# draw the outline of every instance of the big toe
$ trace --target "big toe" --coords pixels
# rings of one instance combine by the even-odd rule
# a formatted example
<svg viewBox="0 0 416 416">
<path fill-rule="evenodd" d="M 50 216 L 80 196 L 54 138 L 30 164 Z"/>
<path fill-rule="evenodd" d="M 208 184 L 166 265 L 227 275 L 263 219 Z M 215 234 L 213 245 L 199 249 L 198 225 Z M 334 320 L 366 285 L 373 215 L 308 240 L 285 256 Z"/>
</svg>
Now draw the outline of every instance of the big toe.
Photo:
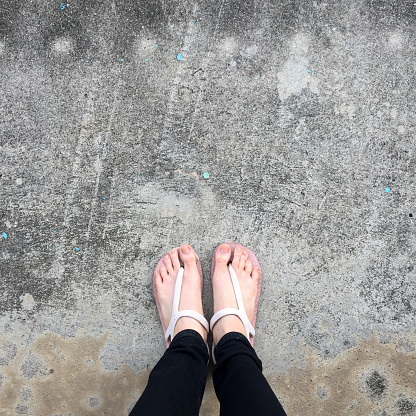
<svg viewBox="0 0 416 416">
<path fill-rule="evenodd" d="M 189 265 L 197 263 L 196 262 L 196 254 L 192 247 L 186 244 L 185 244 L 180 247 L 180 255 L 181 259 L 184 263 Z"/>
<path fill-rule="evenodd" d="M 227 244 L 221 244 L 217 249 L 215 253 L 215 260 L 217 264 L 228 264 L 231 254 L 231 249 L 229 245 Z"/>
</svg>

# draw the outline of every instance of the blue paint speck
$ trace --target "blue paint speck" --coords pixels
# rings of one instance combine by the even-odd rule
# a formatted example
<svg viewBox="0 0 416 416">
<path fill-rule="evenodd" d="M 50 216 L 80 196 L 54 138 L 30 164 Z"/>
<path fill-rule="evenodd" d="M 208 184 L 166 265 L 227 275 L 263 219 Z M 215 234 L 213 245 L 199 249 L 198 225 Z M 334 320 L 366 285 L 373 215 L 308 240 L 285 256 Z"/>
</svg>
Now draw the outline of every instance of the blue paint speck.
<svg viewBox="0 0 416 416">
<path fill-rule="evenodd" d="M 8 238 L 8 235 L 4 232 L 3 231 L 2 236 L 5 240 L 6 239 Z"/>
<path fill-rule="evenodd" d="M 391 191 L 389 187 L 386 187 L 385 190 L 386 193 L 389 193 Z"/>
<path fill-rule="evenodd" d="M 104 260 L 101 259 L 98 261 L 102 262 Z"/>
<path fill-rule="evenodd" d="M 178 61 L 181 61 L 183 58 L 182 54 L 179 53 L 178 55 L 177 53 L 177 57 L 176 57 Z"/>
<path fill-rule="evenodd" d="M 124 62 L 124 58 L 121 58 L 121 62 Z"/>
<path fill-rule="evenodd" d="M 211 175 L 207 172 L 204 172 L 203 175 L 204 179 L 208 179 L 210 176 Z"/>
<path fill-rule="evenodd" d="M 60 5 L 60 9 L 63 10 L 64 10 L 66 6 L 65 3 L 61 3 Z"/>
<path fill-rule="evenodd" d="M 138 177 L 140 177 L 139 173 L 137 176 Z"/>
<path fill-rule="evenodd" d="M 49 247 L 53 246 L 51 245 L 53 244 L 49 244 Z"/>
<path fill-rule="evenodd" d="M 75 249 L 78 253 L 79 249 L 80 251 L 79 247 L 75 247 Z"/>
<path fill-rule="evenodd" d="M 310 75 L 312 71 L 310 70 L 308 70 L 308 72 Z"/>
<path fill-rule="evenodd" d="M 194 22 L 191 22 L 191 25 L 194 25 Z"/>
<path fill-rule="evenodd" d="M 56 233 L 56 230 L 54 230 L 54 233 Z"/>
<path fill-rule="evenodd" d="M 152 109 L 151 114 L 154 114 L 154 111 Z"/>
<path fill-rule="evenodd" d="M 158 45 L 156 45 L 156 48 L 158 48 Z"/>
<path fill-rule="evenodd" d="M 181 40 L 183 40 L 183 37 L 181 37 Z"/>
<path fill-rule="evenodd" d="M 89 60 L 87 58 L 86 63 L 89 63 Z"/>
</svg>

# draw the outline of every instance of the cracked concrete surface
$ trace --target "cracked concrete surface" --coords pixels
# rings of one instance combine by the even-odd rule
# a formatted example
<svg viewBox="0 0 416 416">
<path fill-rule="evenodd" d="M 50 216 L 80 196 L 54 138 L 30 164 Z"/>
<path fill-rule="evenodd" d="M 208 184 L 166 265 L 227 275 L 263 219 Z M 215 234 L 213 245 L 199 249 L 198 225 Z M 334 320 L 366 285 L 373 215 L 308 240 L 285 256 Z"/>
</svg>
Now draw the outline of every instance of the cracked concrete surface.
<svg viewBox="0 0 416 416">
<path fill-rule="evenodd" d="M 30 415 L 39 416 L 127 415 L 146 385 L 148 373 L 163 353 L 164 343 L 152 292 L 152 272 L 161 255 L 184 242 L 194 245 L 204 269 L 204 307 L 208 319 L 213 313 L 208 269 L 216 244 L 229 239 L 241 242 L 257 252 L 264 276 L 255 347 L 263 362 L 265 374 L 289 415 L 416 416 L 415 285 L 416 156 L 414 107 L 415 99 L 415 6 L 413 1 L 378 0 L 336 1 L 188 1 L 118 2 L 103 0 L 59 2 L 1 0 L 0 13 L 0 416 Z M 201 415 L 218 414 L 218 404 L 209 377 Z"/>
</svg>

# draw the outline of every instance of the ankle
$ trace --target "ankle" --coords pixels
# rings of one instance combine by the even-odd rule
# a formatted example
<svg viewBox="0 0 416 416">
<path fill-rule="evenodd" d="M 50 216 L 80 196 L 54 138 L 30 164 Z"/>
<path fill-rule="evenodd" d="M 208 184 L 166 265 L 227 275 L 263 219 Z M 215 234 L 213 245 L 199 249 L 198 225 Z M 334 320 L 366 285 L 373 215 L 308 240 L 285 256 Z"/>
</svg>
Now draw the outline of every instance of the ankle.
<svg viewBox="0 0 416 416">
<path fill-rule="evenodd" d="M 230 332 L 237 332 L 241 333 L 246 336 L 245 328 L 241 320 L 237 316 L 233 315 L 226 315 L 221 318 L 215 325 L 212 331 L 213 333 L 213 339 L 215 346 L 222 337 L 226 334 Z"/>
<path fill-rule="evenodd" d="M 194 330 L 200 334 L 206 344 L 207 340 L 207 332 L 203 325 L 201 324 L 196 320 L 192 318 L 186 317 L 182 317 L 177 321 L 174 332 L 174 336 L 178 333 L 182 331 L 187 329 L 191 329 Z"/>
</svg>

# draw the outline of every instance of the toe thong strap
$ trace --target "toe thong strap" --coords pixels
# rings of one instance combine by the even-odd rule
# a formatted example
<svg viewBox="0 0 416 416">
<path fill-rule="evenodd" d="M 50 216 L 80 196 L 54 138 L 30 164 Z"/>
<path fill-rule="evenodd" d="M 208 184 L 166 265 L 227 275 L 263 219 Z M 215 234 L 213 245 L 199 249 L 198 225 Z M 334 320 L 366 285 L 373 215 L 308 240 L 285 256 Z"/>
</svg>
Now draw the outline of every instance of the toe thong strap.
<svg viewBox="0 0 416 416">
<path fill-rule="evenodd" d="M 184 268 L 182 267 L 179 271 L 175 285 L 172 313 L 169 325 L 166 331 L 165 336 L 165 341 L 172 341 L 175 327 L 178 320 L 182 317 L 188 317 L 192 318 L 196 320 L 209 332 L 209 325 L 206 319 L 202 315 L 195 311 L 191 310 L 178 310 L 179 306 L 180 298 L 181 291 L 183 278 Z"/>
<path fill-rule="evenodd" d="M 250 341 L 250 334 L 253 338 L 255 334 L 254 328 L 248 318 L 247 314 L 245 310 L 240 287 L 236 274 L 234 270 L 230 264 L 229 266 L 229 270 L 238 306 L 238 309 L 232 308 L 225 308 L 215 313 L 210 322 L 211 331 L 217 321 L 223 317 L 229 315 L 235 315 L 239 317 L 245 328 L 247 337 Z"/>
</svg>

